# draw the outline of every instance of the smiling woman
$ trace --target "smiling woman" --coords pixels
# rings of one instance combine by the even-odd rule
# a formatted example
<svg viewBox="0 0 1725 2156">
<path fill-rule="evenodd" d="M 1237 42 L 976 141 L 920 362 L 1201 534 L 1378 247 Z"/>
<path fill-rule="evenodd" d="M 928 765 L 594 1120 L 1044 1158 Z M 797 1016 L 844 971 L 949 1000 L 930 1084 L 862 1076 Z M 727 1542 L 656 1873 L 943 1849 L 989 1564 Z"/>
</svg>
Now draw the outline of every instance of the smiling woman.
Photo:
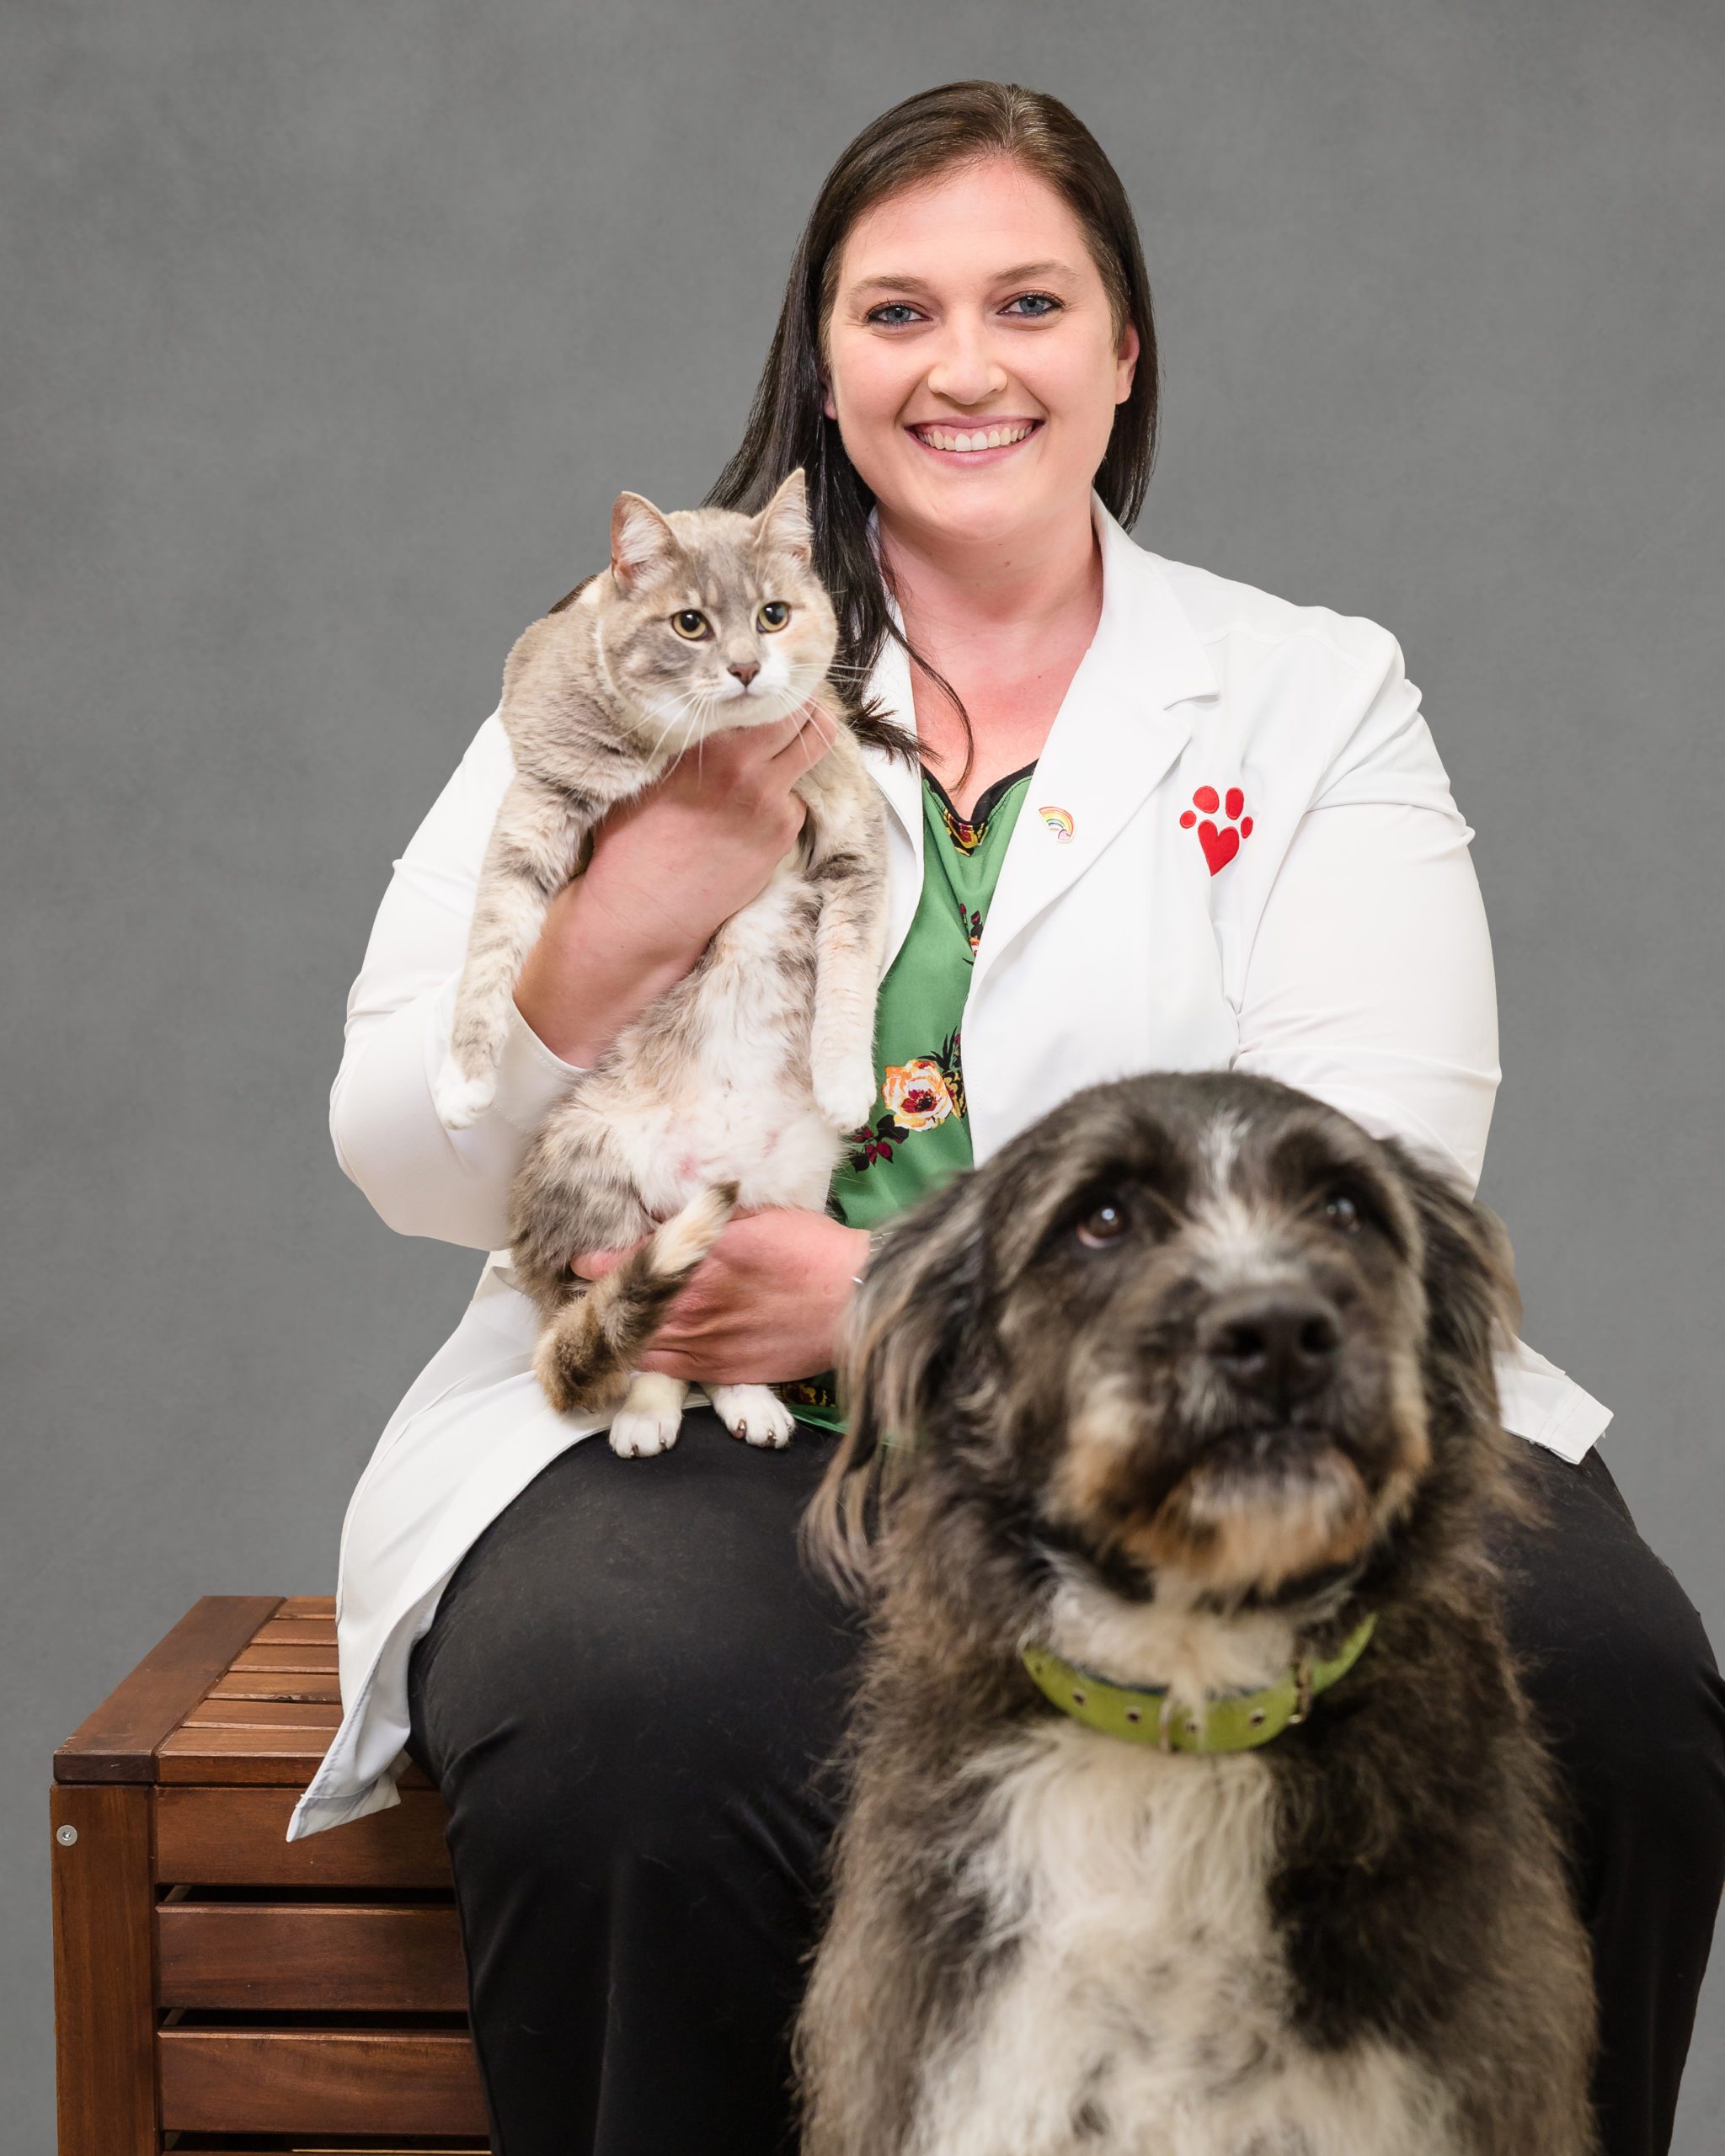
<svg viewBox="0 0 1725 2156">
<path fill-rule="evenodd" d="M 1071 510 L 1076 483 L 1085 492 L 1106 451 L 1117 405 L 1130 394 L 1140 340 L 1134 326 L 1117 319 L 1076 219 L 1057 193 L 1004 157 L 895 196 L 860 220 L 839 253 L 838 301 L 828 328 L 825 415 L 837 422 L 856 469 L 876 496 L 891 500 L 902 534 L 938 531 L 944 551 L 1022 532 L 1028 511 Z M 1019 466 L 1009 483 L 953 496 L 932 488 L 1010 462 Z M 1066 253 L 996 269 L 991 265 L 1027 235 Z M 911 269 L 875 270 L 874 262 L 966 265 L 942 280 Z"/>
<path fill-rule="evenodd" d="M 511 2156 L 757 2156 L 795 2146 L 788 2037 L 816 1934 L 859 1622 L 798 1563 L 796 1530 L 846 1421 L 829 1380 L 878 1226 L 979 1164 L 1031 1144 L 1041 1118 L 1091 1082 L 1151 1070 L 1260 1072 L 1407 1146 L 1468 1196 L 1478 1181 L 1499 1073 L 1491 947 L 1463 819 L 1394 635 L 1365 617 L 1290 602 L 1135 542 L 1158 426 L 1155 329 L 1140 242 L 1119 176 L 1076 116 L 1047 94 L 985 80 L 929 89 L 864 127 L 824 179 L 799 243 L 744 440 L 705 504 L 756 513 L 799 467 L 839 636 L 836 676 L 862 714 L 915 728 L 921 766 L 869 755 L 885 808 L 889 935 L 874 1015 L 875 1098 L 818 1211 L 770 1208 L 731 1220 L 669 1310 L 640 1367 L 682 1379 L 774 1385 L 799 1418 L 784 1452 L 750 1451 L 701 1410 L 668 1454 L 631 1462 L 587 1442 L 605 1419 L 553 1412 L 531 1374 L 536 1314 L 505 1262 L 507 1192 L 541 1122 L 636 1014 L 698 964 L 719 926 L 763 891 L 798 831 L 796 741 L 763 758 L 724 734 L 603 819 L 587 869 L 554 897 L 515 990 L 494 1105 L 467 1129 L 445 1131 L 432 1105 L 489 834 L 512 771 L 495 713 L 398 861 L 353 996 L 331 1118 L 341 1162 L 392 1225 L 493 1251 L 467 1313 L 384 1429 L 344 1524 L 339 1610 L 344 1721 L 293 1821 L 296 1838 L 388 1806 L 409 1757 L 443 1791 L 494 2142 Z M 1594 1447 L 1610 1412 L 1519 1338 L 1493 1362 L 1500 1419 L 1549 1498 L 1546 1523 L 1507 1534 L 1508 1617 L 1575 1796 L 1574 1876 L 1595 1951 L 1605 2043 L 1598 2093 L 1607 2156 L 1653 2156 L 1665 2147 L 1725 1860 L 1725 1698 L 1696 1613 L 1637 1535 Z M 1021 1665 L 996 1671 L 1001 1713 L 1027 1725 L 1055 1711 Z M 1026 1561 L 1051 1592 L 1071 1537 L 1025 1516 Z M 1011 2135 L 917 2144 L 917 2156 L 1033 2156 Z M 1065 2156 L 1085 2125 L 1066 2118 L 1033 2143 L 1039 2156 Z M 1158 2116 L 1171 2156 L 1211 2147 Z M 740 1051 L 720 1091 L 757 1085 Z M 1144 2145 L 1135 2120 L 1094 2154 Z M 1130 1584 L 1155 1599 L 1153 1555 Z M 593 1278 L 617 1252 L 573 1257 Z"/>
</svg>

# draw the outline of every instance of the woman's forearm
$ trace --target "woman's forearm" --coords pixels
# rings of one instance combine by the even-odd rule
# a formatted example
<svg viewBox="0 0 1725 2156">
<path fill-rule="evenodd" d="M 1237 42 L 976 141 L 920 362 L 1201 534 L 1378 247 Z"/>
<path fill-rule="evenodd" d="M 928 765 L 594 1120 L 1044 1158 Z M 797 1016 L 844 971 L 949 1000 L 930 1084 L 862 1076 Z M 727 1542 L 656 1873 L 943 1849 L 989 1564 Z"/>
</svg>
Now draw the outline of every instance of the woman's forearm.
<svg viewBox="0 0 1725 2156">
<path fill-rule="evenodd" d="M 601 890 L 578 878 L 553 900 L 540 939 L 525 963 L 514 992 L 516 1008 L 540 1039 L 563 1062 L 590 1069 L 619 1032 L 691 969 L 705 945 L 672 932 L 655 936 L 650 923 L 618 919 L 607 905 Z"/>
<path fill-rule="evenodd" d="M 690 970 L 722 923 L 762 890 L 801 831 L 806 807 L 793 787 L 828 739 L 820 716 L 798 711 L 775 724 L 723 730 L 702 742 L 700 757 L 681 760 L 651 787 L 612 809 L 597 829 L 588 867 L 555 898 L 515 989 L 515 1006 L 537 1037 L 563 1061 L 590 1068 L 623 1027 Z"/>
</svg>

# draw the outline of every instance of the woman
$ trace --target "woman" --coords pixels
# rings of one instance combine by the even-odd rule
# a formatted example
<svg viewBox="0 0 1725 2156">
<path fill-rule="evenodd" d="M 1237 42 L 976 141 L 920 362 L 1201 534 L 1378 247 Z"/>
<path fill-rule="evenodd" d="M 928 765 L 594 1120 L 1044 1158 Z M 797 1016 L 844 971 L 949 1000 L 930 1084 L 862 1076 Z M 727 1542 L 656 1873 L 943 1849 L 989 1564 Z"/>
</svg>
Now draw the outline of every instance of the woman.
<svg viewBox="0 0 1725 2156">
<path fill-rule="evenodd" d="M 302 1834 L 391 1802 L 404 1753 L 443 1790 L 494 2143 L 507 2156 L 667 2156 L 791 2147 L 785 2041 L 812 1935 L 855 1623 L 798 1568 L 794 1524 L 829 1459 L 836 1410 L 824 1375 L 870 1226 L 1092 1079 L 1156 1066 L 1255 1068 L 1306 1088 L 1477 1180 L 1498 1073 L 1491 954 L 1461 820 L 1393 638 L 1370 622 L 1286 602 L 1146 552 L 1130 540 L 1156 437 L 1156 366 L 1149 295 L 1129 205 L 1101 150 L 1064 106 L 1012 86 L 971 82 L 914 97 L 863 131 L 829 175 L 804 235 L 745 442 L 711 499 L 752 510 L 799 463 L 857 678 L 921 739 L 924 776 L 877 764 L 889 803 L 893 952 L 878 1015 L 882 1094 L 820 1214 L 772 1211 L 733 1221 L 658 1337 L 648 1369 L 782 1385 L 804 1419 L 782 1454 L 735 1445 L 706 1410 L 650 1465 L 574 1441 L 600 1426 L 553 1415 L 529 1373 L 533 1313 L 494 1256 L 460 1328 L 402 1401 L 348 1510 L 339 1598 L 345 1721 L 291 1830 Z M 446 1134 L 430 1109 L 482 850 L 510 766 L 494 714 L 398 863 L 354 994 L 332 1122 L 343 1165 L 392 1225 L 484 1248 L 502 1246 L 508 1177 L 547 1104 L 764 883 L 799 824 L 791 782 L 822 744 L 800 713 L 775 730 L 724 737 L 603 830 L 589 873 L 558 899 L 523 975 L 496 1107 L 473 1130 Z M 1725 1704 L 1699 1620 L 1636 1531 L 1593 1444 L 1608 1412 L 1521 1344 L 1499 1360 L 1505 1418 L 1541 1462 L 1553 1524 L 1516 1541 L 1512 1620 L 1577 1797 L 1577 1877 L 1596 1942 L 1606 2040 L 1599 2088 L 1612 2156 L 1665 2148 L 1725 1858 Z"/>
</svg>

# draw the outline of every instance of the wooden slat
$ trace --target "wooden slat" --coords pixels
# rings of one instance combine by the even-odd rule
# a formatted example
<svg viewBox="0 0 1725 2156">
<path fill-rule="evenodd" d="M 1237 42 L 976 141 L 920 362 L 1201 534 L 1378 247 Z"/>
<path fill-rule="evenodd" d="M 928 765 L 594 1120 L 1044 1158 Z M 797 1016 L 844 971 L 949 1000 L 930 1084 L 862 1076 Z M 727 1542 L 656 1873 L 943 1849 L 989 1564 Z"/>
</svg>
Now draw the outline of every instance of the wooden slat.
<svg viewBox="0 0 1725 2156">
<path fill-rule="evenodd" d="M 208 1725 L 183 1727 L 165 1738 L 157 1754 L 158 1781 L 163 1785 L 285 1785 L 305 1787 L 323 1762 L 332 1733 L 330 1729 Z M 398 1778 L 398 1787 L 428 1788 L 426 1778 L 411 1764 Z"/>
<path fill-rule="evenodd" d="M 202 1597 L 61 1747 L 55 1755 L 55 1780 L 68 1783 L 147 1782 L 152 1779 L 155 1748 L 229 1668 L 254 1632 L 280 1605 L 280 1597 Z"/>
<path fill-rule="evenodd" d="M 225 1699 L 250 1699 L 340 1703 L 339 1680 L 335 1674 L 275 1675 L 243 1675 L 231 1673 L 220 1678 L 211 1689 L 210 1697 Z"/>
<path fill-rule="evenodd" d="M 313 1885 L 446 1888 L 453 1883 L 443 1838 L 448 1814 L 440 1795 L 434 1790 L 408 1789 L 398 1806 L 291 1843 L 284 1836 L 299 1792 L 295 1788 L 166 1786 L 154 1792 L 155 1878 L 162 1884 L 222 1885 Z"/>
<path fill-rule="evenodd" d="M 230 1666 L 234 1673 L 334 1673 L 339 1668 L 337 1648 L 331 1644 L 290 1646 L 248 1646 L 234 1655 Z"/>
<path fill-rule="evenodd" d="M 336 1641 L 337 1633 L 334 1620 L 286 1620 L 273 1617 L 261 1627 L 255 1636 L 257 1644 L 261 1646 L 302 1645 L 331 1645 Z"/>
<path fill-rule="evenodd" d="M 277 1614 L 284 1619 L 318 1617 L 328 1618 L 333 1624 L 335 1613 L 334 1596 L 289 1596 L 282 1599 Z"/>
<path fill-rule="evenodd" d="M 55 1999 L 59 2156 L 154 2156 L 158 2148 L 154 2082 L 149 1792 L 124 1785 L 56 1786 L 51 1795 Z M 69 1844 L 59 1838 L 67 1830 L 76 1837 Z"/>
<path fill-rule="evenodd" d="M 181 1729 L 221 1726 L 323 1730 L 333 1733 L 342 1718 L 339 1705 L 311 1702 L 218 1699 L 211 1697 L 200 1703 L 185 1719 Z"/>
<path fill-rule="evenodd" d="M 206 2132 L 482 2133 L 487 2130 L 484 2106 L 471 2040 L 465 2031 L 384 2031 L 198 2029 L 181 2026 L 161 2030 L 158 2041 L 163 2130 Z"/>
<path fill-rule="evenodd" d="M 238 2009 L 273 2012 L 466 2012 L 467 1996 L 457 1913 L 453 1907 L 296 1903 L 282 1905 L 184 1902 L 161 1904 L 157 1910 L 158 2001 L 163 2008 Z"/>
</svg>

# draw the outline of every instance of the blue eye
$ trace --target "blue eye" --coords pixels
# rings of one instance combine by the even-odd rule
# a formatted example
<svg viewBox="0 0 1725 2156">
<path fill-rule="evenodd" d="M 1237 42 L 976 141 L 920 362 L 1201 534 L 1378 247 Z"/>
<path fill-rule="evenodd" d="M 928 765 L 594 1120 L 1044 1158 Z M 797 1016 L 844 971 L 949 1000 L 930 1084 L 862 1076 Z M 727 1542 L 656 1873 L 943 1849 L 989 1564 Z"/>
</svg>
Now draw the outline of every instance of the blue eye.
<svg viewBox="0 0 1725 2156">
<path fill-rule="evenodd" d="M 905 302 L 888 302 L 871 310 L 865 318 L 872 323 L 880 316 L 894 311 L 902 314 L 913 314 L 916 311 Z M 900 326 L 895 323 L 884 326 Z"/>
<path fill-rule="evenodd" d="M 1044 302 L 1044 307 L 1035 314 L 1023 318 L 1044 318 L 1045 312 L 1058 311 L 1063 304 L 1048 294 L 1032 293 L 1019 296 L 1018 299 L 1008 304 L 1015 307 L 1026 301 L 1036 301 Z"/>
</svg>

